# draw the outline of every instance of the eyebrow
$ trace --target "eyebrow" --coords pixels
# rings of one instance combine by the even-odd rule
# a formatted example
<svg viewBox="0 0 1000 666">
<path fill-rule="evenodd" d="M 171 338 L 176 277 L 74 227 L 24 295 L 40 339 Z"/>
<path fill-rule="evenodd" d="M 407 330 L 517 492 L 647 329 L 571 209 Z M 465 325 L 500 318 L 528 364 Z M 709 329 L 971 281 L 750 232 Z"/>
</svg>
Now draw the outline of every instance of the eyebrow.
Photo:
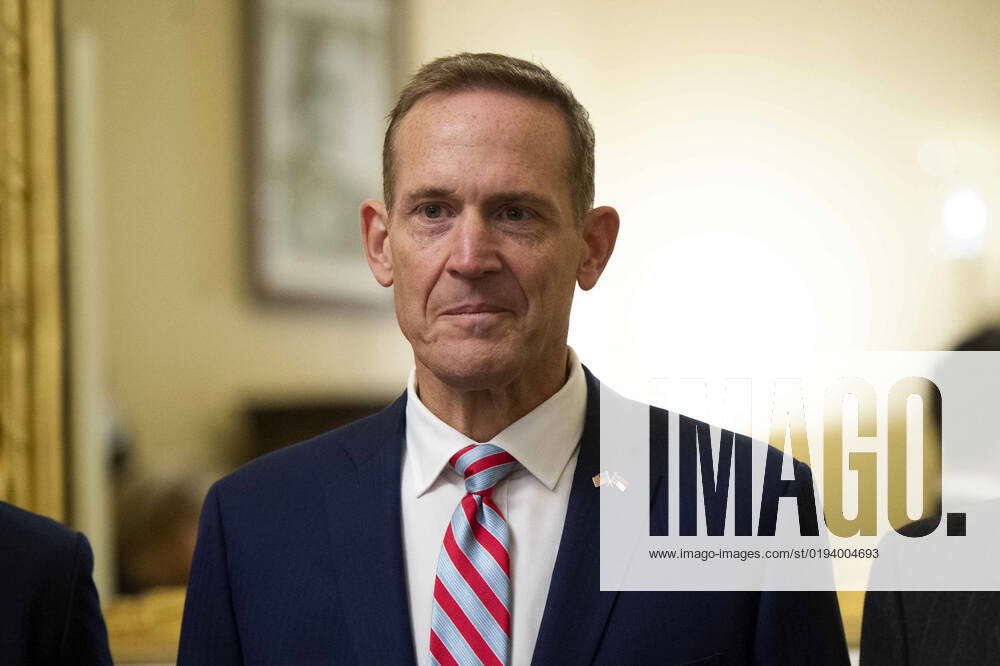
<svg viewBox="0 0 1000 666">
<path fill-rule="evenodd" d="M 412 204 L 420 200 L 427 199 L 449 199 L 453 198 L 455 194 L 455 190 L 447 188 L 435 187 L 424 187 L 406 194 L 403 199 L 403 203 L 404 207 L 408 207 Z"/>
<path fill-rule="evenodd" d="M 514 190 L 516 191 L 502 192 L 493 194 L 486 197 L 485 202 L 487 207 L 493 207 L 500 204 L 516 202 L 525 204 L 532 207 L 540 209 L 541 212 L 549 214 L 555 213 L 557 209 L 556 204 L 547 197 L 525 190 Z"/>
<path fill-rule="evenodd" d="M 559 209 L 556 204 L 547 197 L 527 190 L 514 190 L 495 193 L 486 197 L 483 203 L 488 209 L 504 203 L 518 202 L 537 208 L 546 213 L 553 214 Z M 402 203 L 406 208 L 420 200 L 431 199 L 451 199 L 455 197 L 455 189 L 439 187 L 423 187 L 406 194 Z"/>
</svg>

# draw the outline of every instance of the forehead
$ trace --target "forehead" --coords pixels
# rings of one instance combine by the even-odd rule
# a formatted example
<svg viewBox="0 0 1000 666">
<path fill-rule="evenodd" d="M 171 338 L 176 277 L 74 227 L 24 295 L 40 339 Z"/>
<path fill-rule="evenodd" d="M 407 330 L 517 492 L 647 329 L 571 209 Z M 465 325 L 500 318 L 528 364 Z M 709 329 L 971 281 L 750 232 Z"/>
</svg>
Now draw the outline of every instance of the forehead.
<svg viewBox="0 0 1000 666">
<path fill-rule="evenodd" d="M 401 122 L 395 138 L 395 172 L 398 189 L 430 185 L 457 188 L 477 180 L 482 187 L 542 187 L 568 190 L 569 156 L 569 132 L 563 114 L 554 103 L 510 93 L 486 90 L 473 90 L 454 93 L 433 93 L 422 98 L 410 109 Z M 462 181 L 427 183 L 428 180 Z"/>
</svg>

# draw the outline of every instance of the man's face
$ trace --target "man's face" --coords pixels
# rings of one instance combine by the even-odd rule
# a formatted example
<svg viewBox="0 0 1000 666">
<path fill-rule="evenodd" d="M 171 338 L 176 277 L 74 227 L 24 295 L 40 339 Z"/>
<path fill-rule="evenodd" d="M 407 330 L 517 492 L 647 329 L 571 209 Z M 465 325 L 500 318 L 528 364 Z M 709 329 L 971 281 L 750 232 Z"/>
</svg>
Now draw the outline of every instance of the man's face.
<svg viewBox="0 0 1000 666">
<path fill-rule="evenodd" d="M 505 93 L 478 90 L 425 96 L 404 116 L 395 139 L 395 198 L 389 215 L 387 245 L 398 322 L 418 361 L 445 383 L 467 391 L 502 386 L 552 358 L 562 359 L 574 286 L 587 247 L 574 220 L 568 175 L 569 141 L 565 120 L 554 104 Z"/>
</svg>

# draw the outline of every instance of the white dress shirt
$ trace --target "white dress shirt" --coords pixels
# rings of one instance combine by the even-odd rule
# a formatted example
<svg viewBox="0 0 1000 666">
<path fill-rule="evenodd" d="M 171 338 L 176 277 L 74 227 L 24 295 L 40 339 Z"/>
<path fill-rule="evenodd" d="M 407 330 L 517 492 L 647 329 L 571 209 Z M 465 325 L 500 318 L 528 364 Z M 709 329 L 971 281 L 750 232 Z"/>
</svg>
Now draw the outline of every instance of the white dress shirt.
<svg viewBox="0 0 1000 666">
<path fill-rule="evenodd" d="M 518 666 L 530 664 L 547 597 L 549 585 L 561 537 L 585 414 L 587 389 L 582 367 L 574 351 L 569 349 L 569 377 L 560 390 L 536 408 L 489 440 L 515 457 L 524 466 L 498 483 L 492 494 L 509 524 L 512 589 L 511 606 L 512 633 L 511 663 Z M 445 530 L 457 505 L 466 493 L 463 479 L 447 464 L 453 453 L 474 442 L 436 417 L 419 400 L 415 385 L 415 372 L 411 371 L 407 388 L 406 425 L 401 491 L 404 552 L 414 645 L 419 665 L 428 664 L 432 601 L 437 561 Z"/>
</svg>

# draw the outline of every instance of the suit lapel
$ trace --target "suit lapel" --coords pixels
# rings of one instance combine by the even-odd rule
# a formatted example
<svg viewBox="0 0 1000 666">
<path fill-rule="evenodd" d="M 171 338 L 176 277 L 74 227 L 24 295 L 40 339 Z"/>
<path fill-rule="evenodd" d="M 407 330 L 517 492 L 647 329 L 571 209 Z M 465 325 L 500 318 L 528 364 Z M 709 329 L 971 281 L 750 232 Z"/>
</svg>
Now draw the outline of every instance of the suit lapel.
<svg viewBox="0 0 1000 666">
<path fill-rule="evenodd" d="M 340 585 L 330 593 L 340 598 L 343 606 L 342 618 L 356 647 L 357 663 L 415 664 L 402 543 L 400 486 L 405 429 L 405 407 L 406 393 L 370 421 L 371 428 L 344 448 L 345 458 L 331 466 L 333 479 L 326 490 L 326 507 L 329 519 L 332 559 Z"/>
<path fill-rule="evenodd" d="M 600 516 L 599 493 L 590 478 L 598 472 L 600 462 L 599 381 L 584 367 L 588 390 L 585 423 L 560 544 L 532 660 L 533 664 L 550 664 L 554 663 L 583 664 L 591 663 L 602 635 L 617 592 L 601 592 L 599 580 L 599 528 Z"/>
</svg>

